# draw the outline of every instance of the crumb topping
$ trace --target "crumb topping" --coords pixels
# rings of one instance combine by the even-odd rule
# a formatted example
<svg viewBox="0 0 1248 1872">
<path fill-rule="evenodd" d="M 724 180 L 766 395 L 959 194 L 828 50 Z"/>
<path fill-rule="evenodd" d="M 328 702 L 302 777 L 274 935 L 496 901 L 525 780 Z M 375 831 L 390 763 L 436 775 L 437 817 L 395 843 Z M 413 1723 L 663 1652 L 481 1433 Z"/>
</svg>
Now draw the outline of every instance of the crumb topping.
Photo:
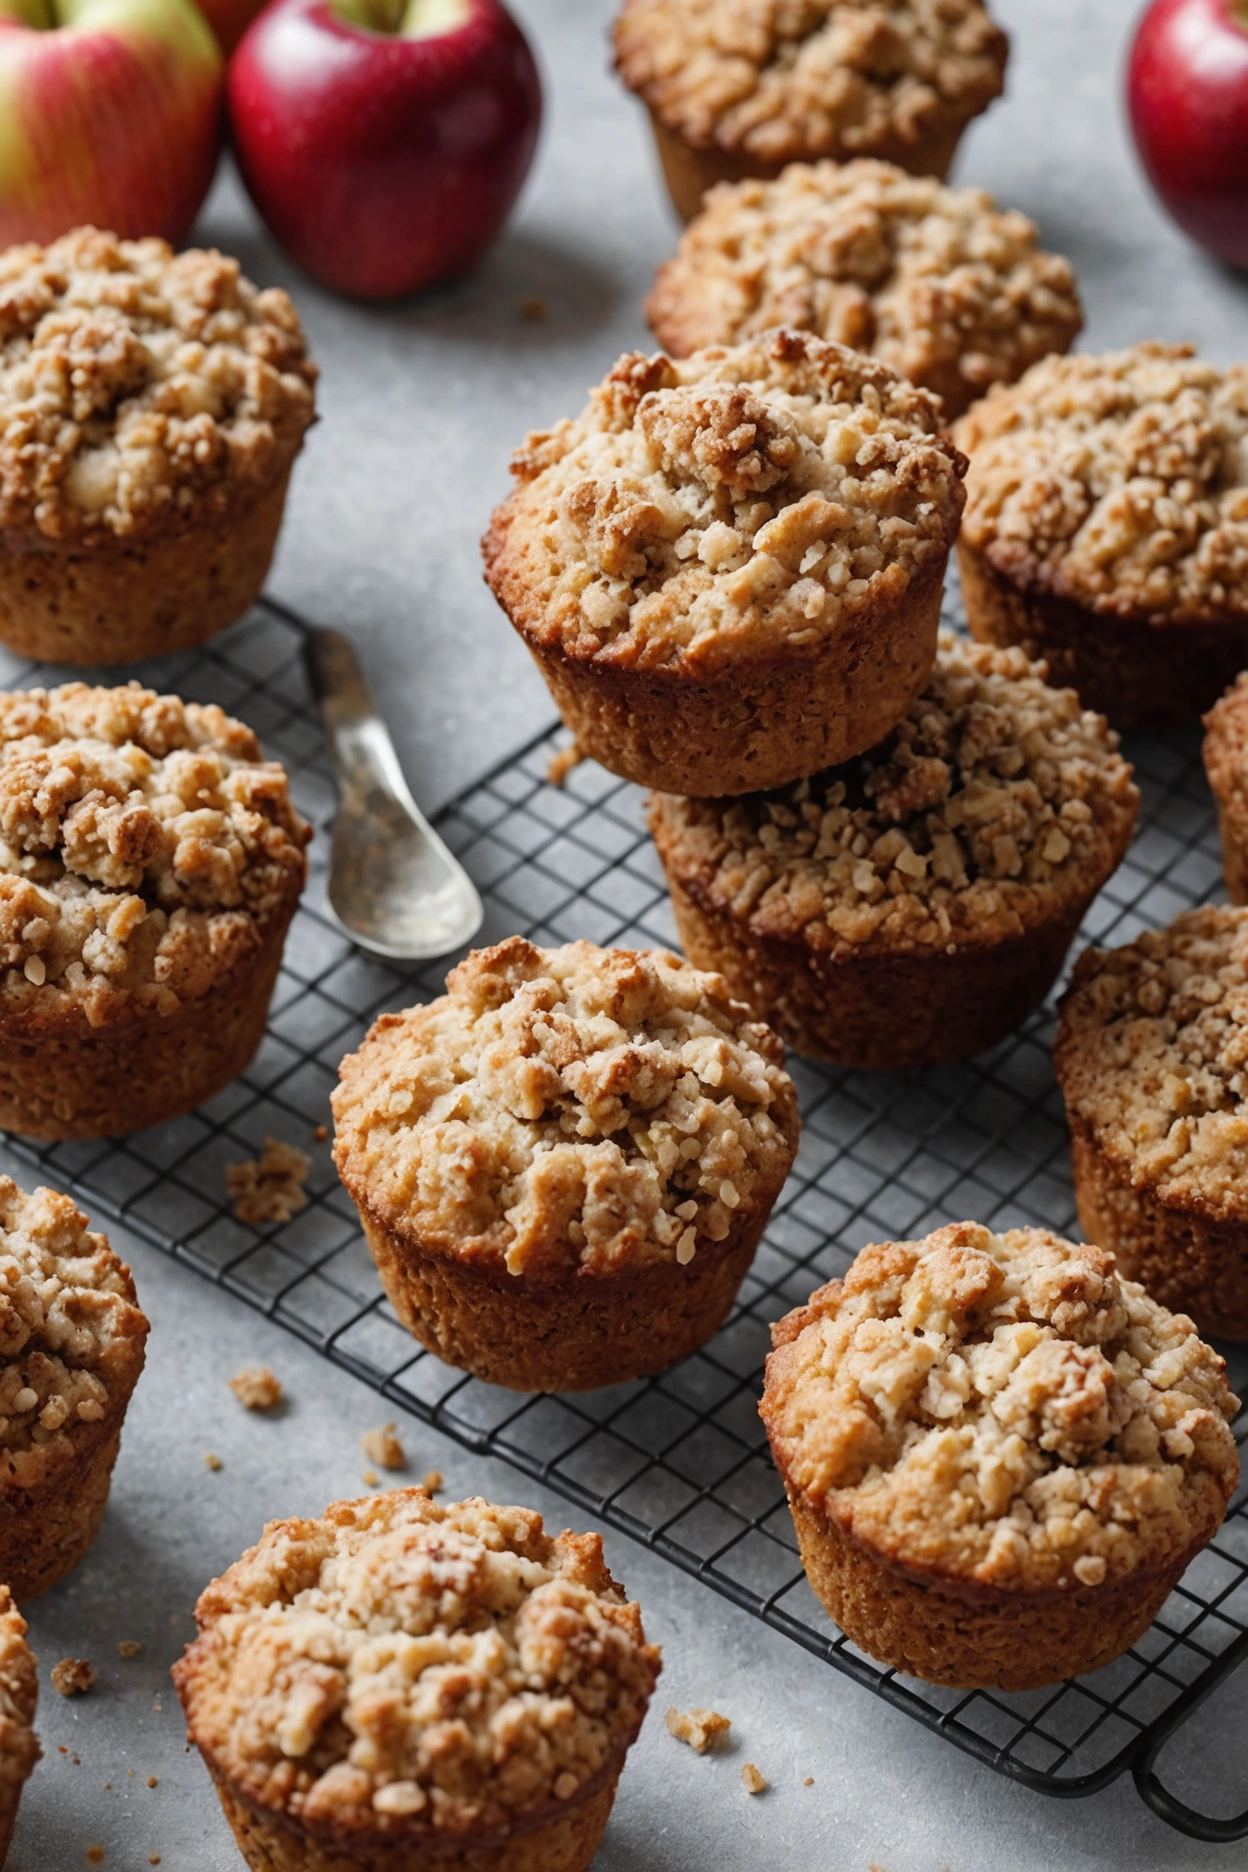
<svg viewBox="0 0 1248 1872">
<path fill-rule="evenodd" d="M 390 1421 L 383 1426 L 373 1428 L 365 1432 L 360 1439 L 364 1452 L 369 1459 L 383 1469 L 392 1470 L 403 1469 L 406 1465 L 406 1454 L 396 1431 L 394 1422 Z M 427 1494 L 433 1492 L 426 1487 Z"/>
<path fill-rule="evenodd" d="M 1020 649 L 994 650 L 942 632 L 930 682 L 885 742 L 855 760 L 778 791 L 720 801 L 652 794 L 649 820 L 675 878 L 706 909 L 730 913 L 765 938 L 802 939 L 815 949 L 942 947 L 998 941 L 1081 903 L 1117 867 L 1131 835 L 1139 794 L 1104 718 L 1081 709 L 1075 691 L 1051 688 Z"/>
<path fill-rule="evenodd" d="M 260 1158 L 226 1165 L 226 1184 L 234 1214 L 242 1222 L 255 1226 L 271 1222 L 286 1223 L 307 1206 L 309 1200 L 303 1185 L 311 1167 L 311 1157 L 296 1146 L 267 1137 Z"/>
<path fill-rule="evenodd" d="M 627 0 L 614 31 L 616 65 L 625 83 L 645 100 L 661 121 L 695 147 L 740 151 L 768 164 L 821 155 L 870 155 L 895 145 L 912 146 L 946 129 L 962 127 L 1002 92 L 1008 42 L 978 0 L 681 0 Z"/>
<path fill-rule="evenodd" d="M 1083 320 L 1070 263 L 1039 248 L 1035 225 L 1019 212 L 1001 210 L 983 189 L 950 189 L 931 177 L 915 177 L 889 163 L 860 160 L 848 163 L 792 164 L 775 180 L 722 184 L 709 192 L 702 212 L 685 231 L 676 255 L 660 269 L 645 309 L 661 344 L 678 356 L 706 346 L 739 344 L 775 327 L 803 330 L 881 359 L 902 377 L 941 396 L 945 417 L 955 416 L 996 381 L 1012 381 L 1039 358 L 1068 349 Z"/>
<path fill-rule="evenodd" d="M 289 466 L 313 417 L 315 368 L 307 357 L 300 322 L 288 295 L 280 289 L 258 290 L 242 277 L 237 262 L 215 251 L 190 250 L 177 254 L 162 240 L 119 241 L 112 235 L 83 227 L 46 246 L 16 245 L 0 256 L 0 532 L 39 542 L 127 540 L 226 509 L 237 491 L 270 486 Z"/>
<path fill-rule="evenodd" d="M 89 1693 L 96 1681 L 96 1672 L 89 1660 L 66 1657 L 53 1667 L 50 1673 L 52 1684 L 61 1696 L 66 1697 Z"/>
<path fill-rule="evenodd" d="M 303 882 L 307 828 L 292 809 L 283 768 L 263 761 L 253 732 L 212 705 L 187 704 L 134 683 L 111 689 L 72 683 L 56 689 L 0 693 L 0 1002 L 6 1022 L 35 1028 L 60 1019 L 98 1027 L 148 1011 L 170 1013 L 183 1001 L 201 996 L 260 943 L 266 922 L 284 911 Z"/>
<path fill-rule="evenodd" d="M 518 489 L 496 513 L 486 542 L 487 576 L 505 609 L 538 643 L 619 666 L 705 668 L 731 658 L 816 641 L 868 606 L 896 601 L 914 578 L 940 576 L 962 512 L 964 464 L 941 429 L 935 401 L 879 363 L 808 334 L 780 332 L 752 344 L 701 351 L 681 361 L 630 353 L 617 363 L 579 418 L 531 436 L 512 464 Z"/>
<path fill-rule="evenodd" d="M 0 1584 L 0 1785 L 10 1807 L 42 1753 L 33 1725 L 38 1693 L 36 1663 L 26 1641 L 27 1625 L 14 1604 L 8 1587 Z"/>
<path fill-rule="evenodd" d="M 778 1462 L 791 1487 L 859 1542 L 904 1568 L 1006 1590 L 1092 1586 L 1172 1563 L 1215 1531 L 1238 1478 L 1239 1461 L 1228 1423 L 1238 1406 L 1224 1382 L 1224 1361 L 1198 1338 L 1189 1318 L 1170 1313 L 1116 1273 L 1113 1256 L 1034 1228 L 995 1233 L 964 1222 L 917 1241 L 868 1246 L 842 1281 L 832 1282 L 774 1329 L 763 1412 Z"/>
<path fill-rule="evenodd" d="M 1248 367 L 1219 370 L 1195 357 L 1190 346 L 1144 343 L 1114 354 L 1050 358 L 1034 366 L 1015 387 L 998 387 L 958 425 L 958 440 L 971 456 L 964 537 L 998 573 L 1020 587 L 1032 585 L 1114 617 L 1202 622 L 1248 609 Z"/>
<path fill-rule="evenodd" d="M 234 1396 L 243 1407 L 251 1411 L 267 1411 L 275 1408 L 283 1400 L 283 1389 L 280 1381 L 267 1365 L 259 1364 L 245 1367 L 229 1380 L 229 1387 Z"/>
<path fill-rule="evenodd" d="M 727 1737 L 731 1729 L 731 1720 L 718 1712 L 695 1707 L 683 1712 L 672 1706 L 666 1711 L 665 1728 L 675 1738 L 688 1744 L 696 1753 L 703 1754 Z"/>
<path fill-rule="evenodd" d="M 148 1322 L 137 1307 L 131 1274 L 69 1198 L 43 1186 L 27 1195 L 9 1177 L 0 1177 L 0 1492 L 36 1489 L 117 1427 L 143 1365 Z"/>
<path fill-rule="evenodd" d="M 425 1249 L 502 1262 L 513 1275 L 553 1273 L 578 1265 L 599 1275 L 641 1265 L 691 1261 L 700 1246 L 727 1238 L 737 1209 L 771 1205 L 793 1163 L 799 1128 L 796 1095 L 778 1039 L 729 997 L 722 980 L 660 951 L 603 950 L 583 941 L 544 951 L 517 937 L 472 955 L 449 974 L 446 995 L 426 1007 L 381 1016 L 360 1051 L 344 1060 L 333 1101 L 337 1123 L 336 1162 L 350 1192 L 388 1227 L 416 1234 Z"/>
<path fill-rule="evenodd" d="M 1243 1219 L 1248 1205 L 1248 909 L 1205 907 L 1181 915 L 1166 930 L 1144 932 L 1134 943 L 1112 951 L 1087 950 L 1078 961 L 1063 1006 L 1055 1059 L 1069 1114 L 1090 1127 L 1098 1145 L 1136 1187 L 1151 1187 L 1162 1202 L 1220 1218 Z"/>
<path fill-rule="evenodd" d="M 414 1488 L 328 1508 L 323 1518 L 270 1523 L 261 1541 L 204 1592 L 195 1611 L 202 1634 L 173 1671 L 197 1745 L 256 1800 L 297 1817 L 313 1831 L 373 1835 L 418 1829 L 451 1834 L 496 1828 L 592 1791 L 636 1735 L 657 1677 L 660 1654 L 646 1643 L 640 1616 L 608 1573 L 597 1534 L 548 1536 L 537 1513 L 473 1500 L 443 1508 Z"/>
</svg>

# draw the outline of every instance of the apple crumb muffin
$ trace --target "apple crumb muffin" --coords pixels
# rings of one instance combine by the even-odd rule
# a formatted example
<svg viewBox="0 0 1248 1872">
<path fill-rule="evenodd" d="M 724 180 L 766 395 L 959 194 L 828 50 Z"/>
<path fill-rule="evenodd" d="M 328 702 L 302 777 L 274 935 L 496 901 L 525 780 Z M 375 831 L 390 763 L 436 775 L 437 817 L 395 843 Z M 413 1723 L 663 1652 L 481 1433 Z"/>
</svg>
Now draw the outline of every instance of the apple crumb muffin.
<svg viewBox="0 0 1248 1872">
<path fill-rule="evenodd" d="M 1073 271 L 1066 260 L 1039 248 L 1035 224 L 1017 211 L 1002 211 L 981 188 L 950 189 L 930 177 L 913 177 L 894 165 L 866 159 L 846 163 L 792 164 L 776 179 L 717 186 L 685 233 L 675 256 L 659 269 L 645 312 L 663 349 L 678 358 L 702 347 L 750 342 L 771 327 L 805 330 L 881 359 L 905 379 L 939 396 L 946 421 L 958 416 L 996 381 L 1012 382 L 1041 357 L 1069 349 L 1083 322 Z"/>
<path fill-rule="evenodd" d="M 965 522 L 958 546 L 970 630 L 984 642 L 1020 644 L 1121 728 L 1157 728 L 1190 720 L 1212 705 L 1248 659 L 1248 366 L 1221 370 L 1194 357 L 1190 346 L 1142 343 L 1120 352 L 1047 358 L 1012 386 L 998 386 L 957 424 L 958 442 L 971 458 Z"/>
<path fill-rule="evenodd" d="M 1236 905 L 1248 904 L 1248 672 L 1242 672 L 1204 718 L 1203 764 L 1217 807 L 1227 897 Z"/>
<path fill-rule="evenodd" d="M 684 360 L 627 354 L 594 391 L 582 416 L 531 436 L 512 462 L 517 489 L 495 513 L 484 544 L 488 582 L 544 675 L 581 752 L 628 779 L 687 794 L 735 793 L 794 780 L 875 743 L 902 713 L 931 670 L 947 556 L 963 509 L 962 461 L 941 429 L 935 401 L 880 363 L 808 334 L 774 331 L 753 344 L 701 351 Z"/>
<path fill-rule="evenodd" d="M 1239 1405 L 1226 1386 L 1223 1360 L 1197 1337 L 1191 1319 L 1173 1314 L 1116 1271 L 1113 1255 L 1029 1227 L 998 1234 L 961 1222 L 914 1241 L 866 1246 L 848 1271 L 775 1326 L 761 1412 L 788 1495 L 809 1579 L 833 1618 L 856 1644 L 890 1666 L 952 1687 L 1026 1690 L 1099 1669 L 1139 1639 L 1192 1559 L 1215 1535 L 1240 1473 L 1230 1421 Z"/>
<path fill-rule="evenodd" d="M 470 956 L 449 974 L 446 995 L 428 1005 L 380 1017 L 358 1051 L 344 1059 L 334 1097 L 336 1165 L 357 1208 L 389 1298 L 415 1336 L 449 1362 L 519 1390 L 583 1390 L 659 1371 L 710 1338 L 726 1317 L 796 1153 L 800 1125 L 796 1095 L 775 1036 L 730 999 L 722 981 L 660 951 L 604 950 L 584 941 L 546 950 L 517 937 Z"/>
<path fill-rule="evenodd" d="M 875 156 L 917 174 L 946 175 L 965 126 L 1002 93 L 1009 41 L 978 0 L 681 0 L 626 0 L 614 27 L 615 68 L 648 108 L 672 201 L 686 220 L 697 213 L 704 191 L 718 181 L 775 176 L 788 162 Z"/>
<path fill-rule="evenodd" d="M 320 1518 L 272 1522 L 257 1545 L 203 1592 L 195 1611 L 201 1634 L 173 1669 L 191 1736 L 207 1764 L 243 1856 L 257 1872 L 320 1872 L 426 1863 L 458 1872 L 586 1872 L 602 1838 L 627 1750 L 640 1729 L 659 1671 L 659 1650 L 646 1642 L 640 1614 L 606 1570 L 600 1535 L 547 1534 L 537 1513 L 473 1499 L 444 1508 L 414 1488 L 330 1506 Z"/>
<path fill-rule="evenodd" d="M 1070 1126 L 1080 1223 L 1090 1238 L 1115 1253 L 1123 1269 L 1163 1303 L 1190 1314 L 1203 1332 L 1248 1341 L 1248 968 L 1248 909 L 1207 906 L 1181 915 L 1165 930 L 1144 932 L 1133 943 L 1112 951 L 1087 950 L 1077 964 L 1062 1009 L 1054 1059 Z"/>
<path fill-rule="evenodd" d="M 200 642 L 244 612 L 262 587 L 280 527 L 290 469 L 314 414 L 314 371 L 293 304 L 282 289 L 256 290 L 227 255 L 195 249 L 176 254 L 163 239 L 126 240 L 81 227 L 45 247 L 23 244 L 0 254 L 0 641 L 37 660 L 100 665 L 131 661 Z"/>
<path fill-rule="evenodd" d="M 111 689 L 77 684 L 0 694 L 0 1125 L 39 1138 L 114 1135 L 179 1115 L 212 1096 L 241 1071 L 259 1045 L 286 932 L 304 881 L 307 828 L 291 806 L 284 769 L 263 760 L 253 731 L 215 707 L 183 702 L 134 684 Z"/>
<path fill-rule="evenodd" d="M 106 1506 L 126 1408 L 144 1364 L 148 1322 L 138 1307 L 131 1273 L 68 1197 L 43 1186 L 27 1195 L 9 1177 L 0 1177 L 0 1576 L 20 1602 L 48 1588 L 79 1562 L 97 1536 Z"/>
<path fill-rule="evenodd" d="M 36 1661 L 27 1643 L 27 1624 L 15 1607 L 9 1587 L 0 1583 L 0 1872 L 4 1865 L 11 1840 L 23 1789 L 42 1753 L 34 1727 L 38 1688 Z"/>
<path fill-rule="evenodd" d="M 884 1070 L 946 1062 L 979 1052 L 1017 1028 L 1050 988 L 1089 904 L 1124 856 L 1134 825 L 1139 795 L 1113 733 L 1068 690 L 1053 689 L 1019 650 L 995 651 L 943 633 L 929 683 L 888 737 L 871 752 L 784 789 L 721 801 L 652 794 L 648 819 L 667 875 L 683 949 L 696 966 L 720 970 L 731 992 L 799 1051 L 845 1065 Z"/>
</svg>

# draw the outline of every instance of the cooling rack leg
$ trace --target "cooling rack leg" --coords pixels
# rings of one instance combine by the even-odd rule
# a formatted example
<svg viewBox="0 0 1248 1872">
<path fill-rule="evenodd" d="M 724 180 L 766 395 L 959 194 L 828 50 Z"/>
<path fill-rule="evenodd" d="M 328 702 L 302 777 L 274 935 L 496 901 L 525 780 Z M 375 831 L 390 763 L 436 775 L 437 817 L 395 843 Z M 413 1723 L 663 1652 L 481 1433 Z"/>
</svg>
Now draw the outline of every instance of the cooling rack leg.
<svg viewBox="0 0 1248 1872">
<path fill-rule="evenodd" d="M 1156 1760 L 1165 1746 L 1209 1695 L 1228 1678 L 1248 1655 L 1248 1631 L 1224 1653 L 1222 1669 L 1196 1684 L 1178 1700 L 1161 1722 L 1149 1729 L 1145 1747 L 1131 1769 L 1137 1790 L 1149 1807 L 1171 1826 L 1190 1837 L 1215 1843 L 1228 1843 L 1248 1837 L 1248 1810 L 1224 1820 L 1208 1816 L 1182 1802 L 1166 1788 L 1155 1771 Z"/>
</svg>

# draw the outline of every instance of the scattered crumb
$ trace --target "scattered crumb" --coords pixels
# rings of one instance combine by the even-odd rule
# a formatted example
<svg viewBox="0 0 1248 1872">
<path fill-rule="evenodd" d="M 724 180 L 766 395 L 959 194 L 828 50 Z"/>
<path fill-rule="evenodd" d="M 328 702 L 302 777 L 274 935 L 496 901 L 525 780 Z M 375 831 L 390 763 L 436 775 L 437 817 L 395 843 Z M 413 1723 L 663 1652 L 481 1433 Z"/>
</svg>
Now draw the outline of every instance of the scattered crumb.
<svg viewBox="0 0 1248 1872">
<path fill-rule="evenodd" d="M 81 1765 L 81 1758 L 76 1753 L 71 1755 L 70 1759 L 73 1765 Z"/>
<path fill-rule="evenodd" d="M 518 309 L 520 318 L 527 322 L 540 322 L 548 316 L 549 309 L 547 301 L 539 295 L 529 295 L 520 302 Z"/>
<path fill-rule="evenodd" d="M 426 1493 L 432 1495 L 444 1486 L 444 1479 L 442 1473 L 434 1468 L 425 1473 L 422 1485 Z"/>
<path fill-rule="evenodd" d="M 130 1640 L 118 1641 L 117 1649 L 120 1656 L 125 1659 L 130 1659 L 140 1654 L 142 1647 L 138 1641 Z"/>
<path fill-rule="evenodd" d="M 229 1382 L 229 1387 L 237 1400 L 249 1411 L 262 1411 L 272 1409 L 282 1401 L 283 1391 L 281 1383 L 271 1369 L 264 1365 L 253 1365 L 241 1369 Z"/>
<path fill-rule="evenodd" d="M 158 1785 L 158 1777 L 150 1774 L 146 1781 L 146 1785 L 149 1789 L 154 1788 Z"/>
<path fill-rule="evenodd" d="M 697 1708 L 682 1712 L 673 1707 L 668 1709 L 665 1720 L 668 1732 L 694 1749 L 701 1755 L 727 1735 L 731 1727 L 730 1719 L 716 1712 Z"/>
<path fill-rule="evenodd" d="M 204 1462 L 209 1469 L 214 1472 L 220 1471 L 224 1466 L 222 1460 L 214 1452 L 207 1452 L 204 1457 Z"/>
<path fill-rule="evenodd" d="M 314 1138 L 316 1142 L 320 1143 L 327 1142 L 329 1135 L 329 1128 L 323 1123 L 319 1123 L 314 1130 Z"/>
<path fill-rule="evenodd" d="M 748 1762 L 743 1765 L 741 1772 L 741 1780 L 746 1791 L 751 1795 L 758 1795 L 767 1790 L 768 1783 L 754 1763 Z"/>
<path fill-rule="evenodd" d="M 360 1440 L 362 1448 L 371 1462 L 384 1469 L 395 1470 L 405 1468 L 407 1459 L 403 1447 L 395 1432 L 395 1425 L 392 1420 L 380 1428 L 366 1431 Z"/>
<path fill-rule="evenodd" d="M 585 758 L 574 741 L 573 743 L 553 754 L 548 766 L 546 777 L 548 785 L 557 788 L 562 787 L 570 773 Z"/>
<path fill-rule="evenodd" d="M 814 1777 L 807 1776 L 803 1782 L 803 1786 L 809 1787 L 814 1785 Z"/>
<path fill-rule="evenodd" d="M 86 1859 L 89 1864 L 101 1864 L 104 1860 L 104 1849 L 98 1843 L 87 1848 Z"/>
<path fill-rule="evenodd" d="M 371 1470 L 366 1470 L 362 1476 L 362 1480 L 368 1487 L 378 1487 L 380 1484 L 380 1479 L 376 1473 Z"/>
<path fill-rule="evenodd" d="M 152 1853 L 149 1857 L 149 1864 L 155 1866 L 161 1864 L 161 1855 L 158 1853 Z"/>
<path fill-rule="evenodd" d="M 287 1223 L 307 1205 L 308 1198 L 303 1186 L 311 1166 L 310 1156 L 295 1147 L 267 1137 L 260 1158 L 226 1166 L 226 1183 L 235 1216 L 242 1222 L 255 1225 L 267 1222 Z"/>
<path fill-rule="evenodd" d="M 134 1778 L 136 1772 L 131 1768 L 127 1770 L 127 1774 L 128 1778 Z"/>
<path fill-rule="evenodd" d="M 66 1657 L 51 1669 L 51 1680 L 56 1690 L 63 1696 L 68 1697 L 77 1694 L 84 1694 L 92 1688 L 96 1680 L 96 1673 L 90 1662 Z"/>
<path fill-rule="evenodd" d="M 101 1788 L 105 1790 L 111 1790 L 112 1785 L 110 1781 L 104 1779 L 101 1783 Z"/>
<path fill-rule="evenodd" d="M 68 1755 L 69 1751 L 67 1745 L 58 1745 L 60 1754 Z"/>
</svg>

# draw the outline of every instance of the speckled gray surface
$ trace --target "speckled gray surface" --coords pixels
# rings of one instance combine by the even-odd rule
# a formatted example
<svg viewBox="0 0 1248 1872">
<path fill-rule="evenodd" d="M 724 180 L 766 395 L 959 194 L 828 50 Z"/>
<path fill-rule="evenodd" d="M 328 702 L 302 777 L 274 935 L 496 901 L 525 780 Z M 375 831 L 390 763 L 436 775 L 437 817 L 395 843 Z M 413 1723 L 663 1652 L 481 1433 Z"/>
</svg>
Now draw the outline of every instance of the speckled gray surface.
<svg viewBox="0 0 1248 1872">
<path fill-rule="evenodd" d="M 571 411 L 620 349 L 645 342 L 639 298 L 674 234 L 638 113 L 605 72 L 606 0 L 521 0 L 544 62 L 551 108 L 539 166 L 513 227 L 475 278 L 397 310 L 363 311 L 310 289 L 265 242 L 227 175 L 214 195 L 199 232 L 240 254 L 254 277 L 295 289 L 324 369 L 320 423 L 299 470 L 272 589 L 317 619 L 347 626 L 360 642 L 422 801 L 434 806 L 547 718 L 547 699 L 480 582 L 475 541 L 504 482 L 507 453 L 526 428 Z M 187 1270 L 120 1236 L 154 1326 L 147 1372 L 133 1403 L 104 1535 L 78 1574 L 28 1609 L 41 1665 L 44 1760 L 27 1789 L 9 1872 L 72 1872 L 97 1841 L 114 1872 L 142 1872 L 155 1852 L 175 1872 L 226 1872 L 240 1864 L 197 1758 L 188 1754 L 166 1671 L 191 1629 L 189 1610 L 200 1587 L 255 1537 L 265 1519 L 361 1491 L 360 1433 L 384 1415 L 367 1389 Z M 720 1759 L 699 1759 L 669 1739 L 653 1715 L 632 1758 L 598 1865 L 602 1872 L 868 1872 L 1053 1872 L 1054 1868 L 1181 1872 L 1248 1867 L 1248 1843 L 1216 1848 L 1187 1842 L 1146 1812 L 1127 1783 L 1082 1802 L 1060 1803 L 1005 1783 L 618 1534 L 607 1548 L 666 1655 L 658 1702 L 711 1703 L 734 1717 L 735 1747 Z M 966 139 L 957 172 L 1029 211 L 1081 271 L 1092 346 L 1152 335 L 1191 339 L 1221 361 L 1243 352 L 1248 289 L 1191 250 L 1154 209 L 1135 173 L 1119 118 L 1119 72 L 1133 4 L 1120 0 L 997 0 L 1016 43 L 1008 96 Z M 1241 1673 L 1165 1763 L 1168 1780 L 1217 1812 L 1243 1807 L 1248 1673 Z M 564 1524 L 568 1510 L 499 1464 L 476 1460 L 414 1422 L 402 1427 L 416 1477 L 436 1465 L 453 1491 L 522 1499 Z M 243 1413 L 224 1386 L 238 1365 L 259 1357 L 284 1378 L 291 1404 L 272 1422 Z M 91 1696 L 64 1702 L 48 1685 L 47 1669 L 65 1654 L 92 1658 L 100 1678 Z M 752 1801 L 738 1781 L 743 1761 L 757 1761 L 772 1787 Z M 548 301 L 549 318 L 528 324 L 518 309 L 533 294 Z M 115 1645 L 132 1637 L 144 1650 L 127 1663 Z"/>
</svg>

